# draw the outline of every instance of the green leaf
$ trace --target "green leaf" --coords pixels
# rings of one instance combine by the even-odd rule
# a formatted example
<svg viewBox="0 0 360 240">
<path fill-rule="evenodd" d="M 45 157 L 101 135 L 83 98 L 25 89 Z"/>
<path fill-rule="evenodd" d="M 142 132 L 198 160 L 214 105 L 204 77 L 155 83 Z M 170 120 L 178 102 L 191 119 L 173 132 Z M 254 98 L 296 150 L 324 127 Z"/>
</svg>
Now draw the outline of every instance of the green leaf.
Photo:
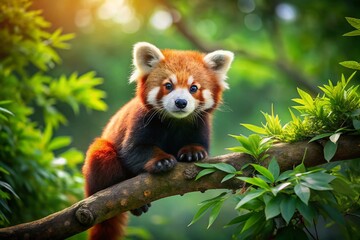
<svg viewBox="0 0 360 240">
<path fill-rule="evenodd" d="M 356 117 L 360 116 L 360 109 L 357 109 L 351 112 L 351 117 Z"/>
<path fill-rule="evenodd" d="M 296 198 L 289 196 L 287 196 L 283 198 L 280 204 L 280 211 L 283 218 L 285 220 L 288 225 L 295 212 L 296 206 Z"/>
<path fill-rule="evenodd" d="M 360 120 L 354 119 L 352 121 L 354 129 L 356 130 L 360 130 Z"/>
<path fill-rule="evenodd" d="M 267 191 L 260 189 L 256 190 L 253 190 L 249 192 L 244 194 L 244 196 L 241 200 L 236 206 L 235 209 L 238 209 L 246 203 L 264 194 Z"/>
<path fill-rule="evenodd" d="M 329 162 L 334 156 L 336 153 L 338 145 L 337 144 L 332 142 L 333 141 L 327 141 L 327 142 L 324 147 L 324 155 L 325 159 Z"/>
<path fill-rule="evenodd" d="M 264 134 L 264 135 L 266 134 L 266 130 L 264 128 L 251 124 L 241 124 L 241 125 L 250 130 L 256 133 L 260 134 Z"/>
<path fill-rule="evenodd" d="M 231 179 L 232 177 L 233 179 L 236 175 L 237 174 L 229 173 L 231 174 L 227 174 L 222 180 L 221 183 L 222 183 Z"/>
<path fill-rule="evenodd" d="M 353 69 L 356 70 L 360 70 L 360 63 L 355 61 L 342 61 L 344 62 L 340 62 L 339 64 L 347 68 Z"/>
<path fill-rule="evenodd" d="M 276 196 L 280 191 L 291 185 L 291 182 L 283 182 L 285 183 L 281 183 L 281 184 L 276 186 L 272 188 L 271 189 L 271 190 L 273 194 L 274 195 Z"/>
<path fill-rule="evenodd" d="M 360 19 L 349 17 L 345 17 L 348 23 L 352 26 L 357 29 L 360 29 Z"/>
<path fill-rule="evenodd" d="M 214 165 L 215 164 L 207 163 L 195 163 L 195 165 L 200 167 L 203 168 L 215 168 Z"/>
<path fill-rule="evenodd" d="M 4 108 L 0 107 L 0 112 L 4 112 L 12 116 L 14 116 L 14 114 L 10 111 Z"/>
<path fill-rule="evenodd" d="M 323 138 L 328 137 L 334 134 L 332 133 L 324 133 L 322 134 L 316 135 L 316 136 L 311 139 L 310 139 L 309 143 Z"/>
<path fill-rule="evenodd" d="M 315 190 L 323 191 L 324 190 L 332 190 L 332 188 L 329 184 L 330 182 L 336 178 L 336 177 L 326 173 L 320 172 L 315 172 L 315 173 L 307 175 L 304 175 L 300 177 L 302 181 L 301 184 Z"/>
<path fill-rule="evenodd" d="M 193 224 L 199 220 L 206 212 L 207 210 L 211 208 L 214 204 L 213 202 L 210 202 L 202 206 L 194 216 L 192 220 L 189 224 L 188 226 L 192 225 Z"/>
<path fill-rule="evenodd" d="M 205 169 L 199 172 L 196 177 L 195 180 L 197 180 L 202 177 L 206 175 L 210 174 L 216 171 L 216 169 L 212 168 L 214 169 Z"/>
<path fill-rule="evenodd" d="M 274 158 L 273 157 L 269 164 L 268 169 L 273 176 L 275 180 L 276 181 L 279 176 L 280 172 L 280 168 L 276 159 Z"/>
<path fill-rule="evenodd" d="M 343 36 L 359 36 L 360 34 L 360 30 L 356 30 L 343 34 Z"/>
<path fill-rule="evenodd" d="M 250 212 L 245 214 L 244 214 L 233 219 L 223 227 L 227 227 L 232 225 L 241 223 L 245 221 L 254 214 L 252 213 L 254 212 Z"/>
<path fill-rule="evenodd" d="M 274 217 L 275 217 L 280 214 L 280 204 L 283 198 L 282 195 L 279 195 L 273 198 L 266 204 L 265 208 L 265 212 L 266 220 L 268 220 Z"/>
<path fill-rule="evenodd" d="M 225 192 L 220 193 L 218 196 L 217 196 L 210 199 L 205 200 L 200 203 L 199 205 L 203 205 L 207 203 L 211 203 L 210 202 L 214 203 L 225 200 L 227 193 Z"/>
<path fill-rule="evenodd" d="M 216 169 L 220 170 L 227 173 L 235 173 L 237 171 L 232 165 L 225 163 L 217 163 L 213 165 Z"/>
<path fill-rule="evenodd" d="M 303 162 L 302 163 L 295 167 L 293 172 L 296 173 L 302 173 L 306 172 L 306 168 Z"/>
<path fill-rule="evenodd" d="M 267 178 L 273 183 L 275 180 L 273 175 L 269 170 L 262 166 L 257 164 L 251 164 L 258 172 Z"/>
<path fill-rule="evenodd" d="M 311 184 L 315 184 L 316 182 L 320 182 L 329 183 L 335 179 L 337 177 L 330 174 L 323 172 L 319 172 L 316 168 L 313 173 L 306 175 L 302 176 L 301 179 L 310 183 Z"/>
<path fill-rule="evenodd" d="M 224 201 L 220 201 L 216 203 L 212 209 L 211 213 L 209 217 L 209 222 L 207 228 L 211 228 L 210 227 L 214 222 L 217 218 L 220 212 L 223 202 Z"/>
<path fill-rule="evenodd" d="M 241 146 L 237 146 L 235 147 L 225 148 L 228 150 L 234 152 L 246 153 L 250 155 L 252 155 L 252 153 L 245 148 Z"/>
<path fill-rule="evenodd" d="M 297 89 L 298 93 L 303 101 L 302 104 L 305 106 L 313 106 L 314 102 L 314 101 L 311 95 L 308 93 L 299 88 Z"/>
<path fill-rule="evenodd" d="M 292 170 L 288 170 L 286 171 L 282 173 L 281 173 L 277 179 L 277 181 L 282 181 L 288 179 L 294 172 Z"/>
<path fill-rule="evenodd" d="M 298 184 L 294 187 L 294 191 L 296 195 L 300 198 L 300 200 L 306 204 L 307 205 L 310 198 L 310 189 L 306 186 L 305 186 L 300 183 Z"/>
<path fill-rule="evenodd" d="M 270 188 L 268 184 L 263 180 L 261 178 L 255 177 L 250 178 L 248 177 L 238 177 L 236 178 L 245 182 L 259 187 L 265 189 L 270 190 Z"/>
<path fill-rule="evenodd" d="M 256 226 L 256 225 L 264 220 L 264 216 L 262 212 L 256 212 L 254 213 L 253 213 L 251 217 L 249 217 L 241 231 L 242 232 L 244 232 L 250 228 Z"/>
<path fill-rule="evenodd" d="M 71 137 L 67 136 L 60 136 L 55 138 L 49 143 L 48 148 L 50 150 L 55 150 L 68 146 L 71 142 L 72 141 Z"/>
<path fill-rule="evenodd" d="M 13 195 L 17 198 L 19 198 L 19 196 L 18 196 L 10 185 L 10 184 L 7 183 L 3 181 L 0 181 L 0 187 L 5 188 L 7 190 Z"/>
</svg>

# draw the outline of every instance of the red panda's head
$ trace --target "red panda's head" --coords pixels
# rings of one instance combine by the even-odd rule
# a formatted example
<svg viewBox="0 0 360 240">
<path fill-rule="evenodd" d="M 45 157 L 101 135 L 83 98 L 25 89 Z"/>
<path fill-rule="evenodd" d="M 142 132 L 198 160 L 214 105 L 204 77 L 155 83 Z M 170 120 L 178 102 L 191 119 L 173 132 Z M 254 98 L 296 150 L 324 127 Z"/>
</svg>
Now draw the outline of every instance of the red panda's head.
<svg viewBox="0 0 360 240">
<path fill-rule="evenodd" d="M 233 59 L 233 53 L 229 51 L 220 50 L 205 54 L 194 51 L 160 50 L 152 44 L 141 42 L 136 44 L 135 43 L 133 55 L 134 71 L 129 82 L 137 81 L 137 95 L 148 108 L 153 108 L 162 111 L 164 110 L 169 115 L 176 118 L 184 118 L 194 113 L 199 113 L 203 111 L 211 112 L 221 102 L 222 92 L 229 87 L 226 81 L 226 75 Z"/>
</svg>

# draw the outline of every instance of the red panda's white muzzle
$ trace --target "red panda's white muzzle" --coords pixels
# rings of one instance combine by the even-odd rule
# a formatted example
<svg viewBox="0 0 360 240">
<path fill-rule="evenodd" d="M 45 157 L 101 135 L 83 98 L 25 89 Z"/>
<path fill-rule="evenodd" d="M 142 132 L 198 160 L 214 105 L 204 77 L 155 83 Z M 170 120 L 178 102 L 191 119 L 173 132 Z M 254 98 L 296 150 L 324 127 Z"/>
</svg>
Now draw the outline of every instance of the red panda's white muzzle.
<svg viewBox="0 0 360 240">
<path fill-rule="evenodd" d="M 168 113 L 172 116 L 176 118 L 183 118 L 188 116 L 195 111 L 195 110 L 198 106 L 198 102 L 191 94 L 188 89 L 182 88 L 177 88 L 179 89 L 175 89 L 168 94 L 163 97 L 161 102 L 164 109 Z"/>
</svg>

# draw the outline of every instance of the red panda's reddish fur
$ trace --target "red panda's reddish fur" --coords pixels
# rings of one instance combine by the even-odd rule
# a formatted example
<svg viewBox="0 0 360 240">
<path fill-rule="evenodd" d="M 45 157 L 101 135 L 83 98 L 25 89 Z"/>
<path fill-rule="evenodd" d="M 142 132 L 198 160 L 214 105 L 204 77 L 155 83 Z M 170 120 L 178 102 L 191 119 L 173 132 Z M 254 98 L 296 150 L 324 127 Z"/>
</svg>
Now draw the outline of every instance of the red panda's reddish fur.
<svg viewBox="0 0 360 240">
<path fill-rule="evenodd" d="M 134 62 L 136 69 L 135 76 L 137 83 L 136 96 L 114 115 L 104 129 L 100 138 L 96 138 L 87 151 L 83 172 L 85 179 L 85 195 L 89 196 L 103 189 L 137 175 L 142 172 L 157 173 L 171 170 L 175 165 L 177 161 L 195 161 L 205 158 L 208 154 L 211 119 L 211 113 L 221 101 L 222 92 L 224 88 L 225 75 L 232 60 L 232 53 L 225 51 L 208 55 L 193 51 L 158 50 L 155 46 L 145 43 L 135 46 L 134 54 Z M 165 87 L 168 82 L 173 84 L 173 89 L 189 89 L 189 84 L 196 85 L 196 92 L 187 93 L 196 104 L 197 114 L 189 113 L 191 117 L 175 118 L 164 112 L 164 108 L 161 104 L 164 97 L 172 91 Z M 93 227 L 90 232 L 90 240 L 104 240 L 124 238 L 127 216 L 125 212 Z M 148 206 L 145 202 L 143 207 L 131 211 L 135 216 L 147 211 Z M 170 75 L 176 75 L 176 81 L 170 79 Z M 153 95 L 149 101 L 149 94 Z M 152 106 L 159 102 L 159 106 Z M 153 89 L 157 90 L 151 93 Z"/>
</svg>

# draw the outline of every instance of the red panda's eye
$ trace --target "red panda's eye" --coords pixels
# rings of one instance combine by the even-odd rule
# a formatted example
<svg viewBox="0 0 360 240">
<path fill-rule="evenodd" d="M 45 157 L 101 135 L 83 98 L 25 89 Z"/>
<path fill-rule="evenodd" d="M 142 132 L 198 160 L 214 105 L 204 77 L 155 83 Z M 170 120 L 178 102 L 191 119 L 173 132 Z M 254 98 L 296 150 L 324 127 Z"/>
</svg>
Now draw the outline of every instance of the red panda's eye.
<svg viewBox="0 0 360 240">
<path fill-rule="evenodd" d="M 190 93 L 195 93 L 198 89 L 199 88 L 195 85 L 192 85 L 189 90 L 190 90 Z"/>
<path fill-rule="evenodd" d="M 165 83 L 164 85 L 166 90 L 172 91 L 171 90 L 173 89 L 173 85 L 172 84 L 168 82 L 169 83 Z"/>
</svg>

